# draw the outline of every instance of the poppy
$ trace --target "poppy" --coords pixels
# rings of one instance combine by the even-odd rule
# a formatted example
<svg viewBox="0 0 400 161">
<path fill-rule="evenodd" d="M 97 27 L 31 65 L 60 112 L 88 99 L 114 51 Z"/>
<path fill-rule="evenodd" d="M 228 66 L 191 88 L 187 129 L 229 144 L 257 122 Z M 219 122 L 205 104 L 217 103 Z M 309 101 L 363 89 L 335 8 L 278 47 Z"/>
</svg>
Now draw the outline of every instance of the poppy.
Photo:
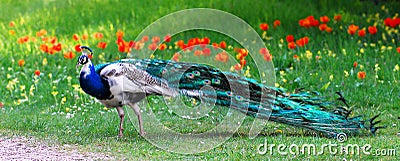
<svg viewBox="0 0 400 161">
<path fill-rule="evenodd" d="M 268 30 L 269 27 L 268 24 L 264 23 L 261 23 L 259 27 L 260 27 L 260 29 L 264 31 Z"/>
</svg>

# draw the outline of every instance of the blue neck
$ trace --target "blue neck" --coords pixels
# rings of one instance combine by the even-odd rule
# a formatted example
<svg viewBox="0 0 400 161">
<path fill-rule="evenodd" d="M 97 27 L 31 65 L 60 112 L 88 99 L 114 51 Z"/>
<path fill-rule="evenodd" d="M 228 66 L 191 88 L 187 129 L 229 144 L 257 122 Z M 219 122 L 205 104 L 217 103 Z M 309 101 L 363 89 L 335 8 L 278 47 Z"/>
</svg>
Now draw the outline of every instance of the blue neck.
<svg viewBox="0 0 400 161">
<path fill-rule="evenodd" d="M 102 79 L 95 71 L 94 67 L 91 63 L 89 66 L 90 72 L 91 73 L 87 74 L 86 71 L 81 71 L 80 76 L 80 85 L 83 90 L 83 91 L 92 96 L 95 97 L 100 100 L 110 99 L 112 96 L 112 95 L 109 89 L 110 88 L 107 80 Z M 85 76 L 86 74 L 86 78 Z"/>
</svg>

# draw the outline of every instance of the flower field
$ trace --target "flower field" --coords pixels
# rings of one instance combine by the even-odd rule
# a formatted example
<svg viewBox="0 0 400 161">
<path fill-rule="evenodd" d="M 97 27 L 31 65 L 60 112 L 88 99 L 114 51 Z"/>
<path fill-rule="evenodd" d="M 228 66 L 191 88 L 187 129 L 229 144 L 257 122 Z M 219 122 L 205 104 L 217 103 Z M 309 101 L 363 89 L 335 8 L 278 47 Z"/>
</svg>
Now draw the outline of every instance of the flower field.
<svg viewBox="0 0 400 161">
<path fill-rule="evenodd" d="M 205 59 L 226 65 L 229 71 L 240 73 L 247 77 L 258 79 L 256 68 L 248 50 L 232 39 L 220 33 L 209 31 L 189 31 L 173 35 L 148 35 L 137 37 L 143 29 L 159 18 L 173 12 L 189 8 L 215 8 L 231 13 L 241 18 L 254 28 L 268 48 L 260 48 L 257 54 L 262 54 L 264 62 L 273 62 L 276 76 L 275 86 L 284 88 L 291 93 L 300 88 L 321 93 L 328 101 L 336 101 L 337 96 L 334 92 L 341 92 L 347 100 L 355 115 L 370 117 L 380 113 L 381 124 L 387 127 L 378 131 L 375 136 L 350 137 L 347 143 L 373 145 L 373 149 L 399 149 L 400 91 L 400 3 L 393 1 L 375 4 L 371 1 L 341 1 L 337 2 L 323 1 L 307 5 L 298 2 L 256 1 L 250 7 L 249 2 L 225 1 L 200 2 L 179 0 L 154 3 L 149 1 L 53 1 L 13 1 L 5 0 L 0 3 L 5 9 L 0 11 L 0 79 L 0 130 L 11 134 L 30 135 L 46 140 L 53 140 L 57 144 L 76 144 L 82 147 L 82 151 L 93 151 L 111 154 L 120 158 L 154 159 L 159 158 L 172 159 L 211 159 L 216 158 L 237 160 L 242 159 L 265 160 L 269 158 L 298 159 L 375 159 L 392 160 L 399 157 L 400 151 L 394 156 L 353 155 L 335 155 L 325 154 L 317 156 L 303 155 L 261 155 L 257 153 L 257 146 L 266 140 L 270 143 L 307 143 L 324 144 L 332 139 L 316 136 L 310 131 L 273 123 L 268 123 L 261 135 L 253 140 L 247 138 L 247 130 L 244 126 L 227 142 L 210 151 L 194 155 L 181 155 L 167 152 L 157 148 L 139 136 L 133 125 L 126 124 L 123 138 L 117 138 L 117 127 L 119 119 L 115 109 L 108 109 L 82 91 L 79 85 L 79 69 L 75 68 L 81 45 L 89 46 L 95 51 L 92 60 L 95 64 L 113 61 L 129 57 L 137 57 L 145 50 L 155 51 L 150 55 L 143 55 L 148 58 L 181 61 L 191 59 Z M 212 127 L 213 121 L 218 121 L 224 110 L 212 112 L 212 122 L 192 120 L 184 124 L 176 123 L 166 108 L 161 105 L 154 105 L 150 107 L 165 124 L 180 131 L 204 131 Z M 154 101 L 158 101 L 158 97 L 150 97 Z"/>
</svg>

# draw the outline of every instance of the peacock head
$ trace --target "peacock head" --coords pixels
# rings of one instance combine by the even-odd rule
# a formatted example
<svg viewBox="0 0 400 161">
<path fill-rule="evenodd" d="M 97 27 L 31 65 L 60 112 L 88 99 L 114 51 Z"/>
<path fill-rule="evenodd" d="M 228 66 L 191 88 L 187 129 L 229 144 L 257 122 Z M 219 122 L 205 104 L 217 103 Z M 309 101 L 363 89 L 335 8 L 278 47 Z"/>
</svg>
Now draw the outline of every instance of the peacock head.
<svg viewBox="0 0 400 161">
<path fill-rule="evenodd" d="M 90 62 L 90 58 L 88 57 L 91 57 L 93 54 L 92 50 L 89 47 L 85 46 L 80 46 L 80 47 L 82 50 L 82 55 L 78 58 L 77 62 L 76 67 L 78 67 L 82 65 L 84 65 Z"/>
</svg>

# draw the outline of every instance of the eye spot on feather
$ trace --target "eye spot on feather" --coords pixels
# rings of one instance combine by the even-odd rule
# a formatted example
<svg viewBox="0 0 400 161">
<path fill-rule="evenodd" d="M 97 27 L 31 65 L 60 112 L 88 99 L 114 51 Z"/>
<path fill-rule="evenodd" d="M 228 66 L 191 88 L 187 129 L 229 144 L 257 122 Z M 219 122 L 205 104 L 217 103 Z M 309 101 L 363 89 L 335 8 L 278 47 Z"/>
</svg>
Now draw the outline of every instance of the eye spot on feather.
<svg viewBox="0 0 400 161">
<path fill-rule="evenodd" d="M 237 96 L 235 97 L 237 101 L 243 101 L 243 97 L 241 96 Z"/>
<path fill-rule="evenodd" d="M 212 79 L 212 83 L 218 85 L 222 82 L 218 79 Z"/>
<path fill-rule="evenodd" d="M 191 79 L 194 78 L 194 74 L 192 73 L 188 73 L 187 72 L 186 77 Z"/>
<path fill-rule="evenodd" d="M 211 83 L 211 81 L 207 79 L 206 79 L 202 81 L 205 83 L 203 84 L 210 85 Z"/>
<path fill-rule="evenodd" d="M 228 91 L 226 92 L 227 96 L 232 96 L 233 95 L 231 91 Z"/>
<path fill-rule="evenodd" d="M 200 72 L 198 71 L 193 71 L 192 73 L 196 76 L 200 76 Z"/>
</svg>

